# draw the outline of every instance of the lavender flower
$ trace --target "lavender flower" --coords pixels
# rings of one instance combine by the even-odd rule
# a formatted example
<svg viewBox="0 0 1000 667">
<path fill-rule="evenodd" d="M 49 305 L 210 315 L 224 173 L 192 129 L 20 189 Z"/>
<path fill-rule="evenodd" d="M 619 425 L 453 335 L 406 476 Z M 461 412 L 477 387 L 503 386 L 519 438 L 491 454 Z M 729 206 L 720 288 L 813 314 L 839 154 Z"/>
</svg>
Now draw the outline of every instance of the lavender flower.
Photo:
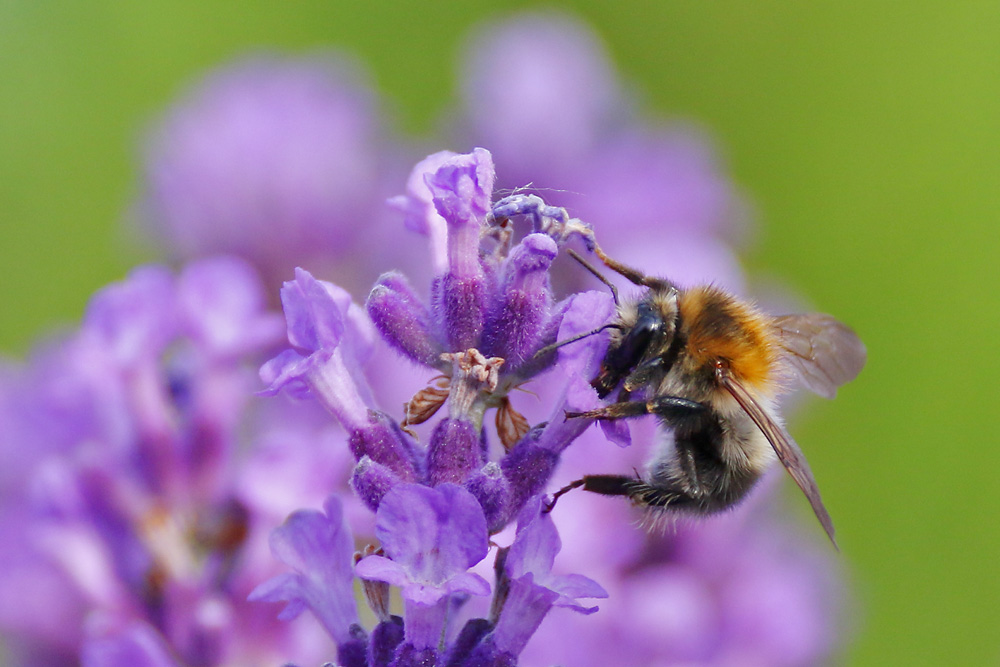
<svg viewBox="0 0 1000 667">
<path fill-rule="evenodd" d="M 589 383 L 608 341 L 604 335 L 591 335 L 557 354 L 551 344 L 562 337 L 592 331 L 613 316 L 612 298 L 605 292 L 577 294 L 557 303 L 546 275 L 570 226 L 586 237 L 587 227 L 546 219 L 515 245 L 508 225 L 492 203 L 493 164 L 489 152 L 478 148 L 468 155 L 436 155 L 417 166 L 427 190 L 411 187 L 410 202 L 395 200 L 407 210 L 423 212 L 425 222 L 410 227 L 430 236 L 433 229 L 445 229 L 443 260 L 431 285 L 429 306 L 399 273 L 383 276 L 371 293 L 367 311 L 378 331 L 398 353 L 443 375 L 446 381 L 417 392 L 408 405 L 403 423 L 375 408 L 363 387 L 355 331 L 365 330 L 358 312 L 342 298 L 342 290 L 299 269 L 282 290 L 291 349 L 279 354 L 261 369 L 270 394 L 282 391 L 311 395 L 335 415 L 349 434 L 348 445 L 357 463 L 352 481 L 355 492 L 376 514 L 376 534 L 386 554 L 366 556 L 355 569 L 360 578 L 400 587 L 404 603 L 403 619 L 393 620 L 378 603 L 374 605 L 383 632 L 372 631 L 365 664 L 513 665 L 541 621 L 555 605 L 588 612 L 574 597 L 604 597 L 604 590 L 583 576 L 558 577 L 550 574 L 559 540 L 538 499 L 563 451 L 591 422 L 583 418 L 566 423 L 564 411 L 595 405 L 598 397 Z M 343 577 L 331 582 L 315 553 L 342 552 L 342 548 L 297 548 L 291 557 L 281 548 L 288 525 L 275 537 L 276 554 L 300 573 L 263 584 L 254 595 L 258 600 L 290 599 L 289 617 L 307 606 L 321 619 L 329 618 L 330 599 L 347 595 Z M 468 596 L 489 594 L 487 582 L 468 570 L 486 557 L 489 534 L 496 533 L 521 512 L 521 528 L 504 561 L 502 595 L 495 596 L 492 618 L 470 620 L 453 640 L 453 618 Z M 508 392 L 557 365 L 562 385 L 550 421 L 531 429 L 511 404 Z M 345 632 L 355 617 L 338 614 L 334 623 L 323 620 L 338 644 L 341 663 L 353 664 Z M 425 449 L 404 428 L 430 420 L 444 406 L 448 415 L 436 421 Z M 496 408 L 501 457 L 494 461 L 484 418 L 486 411 Z M 366 636 L 355 631 L 352 641 Z"/>
<path fill-rule="evenodd" d="M 354 64 L 342 57 L 326 55 L 295 59 L 261 55 L 218 69 L 188 91 L 184 100 L 159 121 L 145 148 L 144 192 L 136 211 L 142 222 L 174 256 L 189 258 L 221 253 L 237 254 L 251 261 L 272 285 L 297 263 L 336 268 L 343 279 L 357 279 L 366 266 L 351 261 L 369 251 L 383 225 L 373 224 L 384 210 L 384 177 L 399 178 L 392 151 L 383 146 L 385 131 L 380 126 L 377 99 Z"/>
<path fill-rule="evenodd" d="M 271 455 L 264 437 L 281 441 L 284 460 L 317 456 L 329 426 L 316 421 L 307 406 L 278 407 L 284 427 L 253 430 L 252 366 L 274 347 L 281 333 L 280 318 L 265 309 L 264 292 L 253 270 L 239 259 L 219 258 L 193 263 L 176 277 L 163 267 L 145 267 L 94 296 L 80 329 L 42 350 L 32 365 L 8 372 L 2 385 L 0 447 L 20 476 L 6 481 L 0 523 L 0 621 L 15 665 L 270 665 L 281 659 L 316 660 L 328 650 L 320 632 L 309 624 L 293 627 L 275 622 L 266 611 L 245 601 L 249 591 L 276 570 L 266 551 L 266 534 L 295 504 L 315 502 L 343 470 L 333 457 L 312 462 L 312 475 L 298 477 L 291 488 L 273 474 L 265 491 L 283 496 L 277 504 L 247 478 Z"/>
</svg>

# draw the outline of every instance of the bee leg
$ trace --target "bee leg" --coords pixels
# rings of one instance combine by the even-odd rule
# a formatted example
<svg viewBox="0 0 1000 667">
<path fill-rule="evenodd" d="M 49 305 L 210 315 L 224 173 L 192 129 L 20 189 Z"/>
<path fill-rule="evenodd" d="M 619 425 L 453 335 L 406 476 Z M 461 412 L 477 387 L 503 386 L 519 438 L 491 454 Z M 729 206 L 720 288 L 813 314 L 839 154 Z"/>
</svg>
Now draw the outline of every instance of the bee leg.
<svg viewBox="0 0 1000 667">
<path fill-rule="evenodd" d="M 637 388 L 651 383 L 654 377 L 665 375 L 666 364 L 663 357 L 657 356 L 636 366 L 624 381 L 623 391 L 628 392 L 632 392 Z"/>
<path fill-rule="evenodd" d="M 566 411 L 564 414 L 567 419 L 581 417 L 602 420 L 613 420 L 641 416 L 650 413 L 649 403 L 645 401 L 626 401 L 612 404 L 598 409 L 582 412 L 578 412 Z"/>
<path fill-rule="evenodd" d="M 567 485 L 555 492 L 552 496 L 551 500 L 546 502 L 543 511 L 546 514 L 550 513 L 554 508 L 559 498 L 574 489 L 584 485 L 585 481 L 584 479 L 579 479 Z"/>
<path fill-rule="evenodd" d="M 686 425 L 697 426 L 703 424 L 705 419 L 711 417 L 712 412 L 709 406 L 703 403 L 684 398 L 672 396 L 658 396 L 648 400 L 649 411 L 658 416 L 675 428 Z"/>
<path fill-rule="evenodd" d="M 679 397 L 669 396 L 658 396 L 646 401 L 628 401 L 616 403 L 593 410 L 582 412 L 565 412 L 566 418 L 574 418 L 581 417 L 602 420 L 611 420 L 635 417 L 647 414 L 655 414 L 661 417 L 672 425 L 688 422 L 693 419 L 699 422 L 709 413 L 709 408 L 705 404 Z"/>
<path fill-rule="evenodd" d="M 543 511 L 547 514 L 553 510 L 559 498 L 574 489 L 582 487 L 584 490 L 608 496 L 632 496 L 636 488 L 646 485 L 636 477 L 630 477 L 619 475 L 587 475 L 582 478 L 574 481 L 555 492 Z"/>
</svg>

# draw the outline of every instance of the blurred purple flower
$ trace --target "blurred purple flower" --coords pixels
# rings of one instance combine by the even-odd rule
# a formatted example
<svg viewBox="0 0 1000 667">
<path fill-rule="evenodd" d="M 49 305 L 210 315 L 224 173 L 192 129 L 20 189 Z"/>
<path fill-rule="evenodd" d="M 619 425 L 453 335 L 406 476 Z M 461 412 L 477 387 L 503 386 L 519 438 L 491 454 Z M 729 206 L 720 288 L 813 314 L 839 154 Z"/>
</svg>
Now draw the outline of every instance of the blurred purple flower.
<svg viewBox="0 0 1000 667">
<path fill-rule="evenodd" d="M 378 236 L 386 191 L 381 183 L 394 182 L 402 173 L 385 139 L 376 97 L 356 66 L 344 58 L 329 54 L 297 59 L 263 55 L 220 68 L 190 89 L 179 104 L 160 119 L 145 147 L 143 193 L 135 212 L 157 240 L 180 259 L 223 253 L 233 253 L 252 261 L 270 285 L 281 280 L 294 266 L 335 267 L 342 279 L 368 280 L 361 258 Z"/>
<path fill-rule="evenodd" d="M 738 237 L 748 209 L 721 165 L 707 137 L 690 123 L 652 124 L 635 113 L 595 32 L 576 19 L 554 13 L 523 13 L 502 21 L 490 21 L 473 34 L 463 58 L 464 120 L 459 123 L 461 140 L 489 147 L 503 168 L 498 188 L 550 196 L 557 190 L 559 203 L 601 231 L 602 247 L 610 254 L 652 274 L 666 273 L 681 286 L 710 281 L 738 289 L 743 283 L 733 252 L 722 241 Z"/>
<path fill-rule="evenodd" d="M 266 310 L 264 292 L 253 270 L 239 259 L 219 258 L 192 263 L 178 277 L 161 267 L 145 267 L 94 295 L 80 329 L 42 350 L 33 364 L 7 372 L 0 393 L 0 421 L 12 427 L 0 433 L 0 448 L 21 477 L 5 481 L 0 527 L 0 620 L 15 664 L 156 665 L 267 665 L 286 657 L 315 660 L 327 650 L 314 625 L 292 628 L 273 621 L 264 609 L 245 602 L 250 589 L 276 570 L 266 551 L 266 533 L 298 503 L 316 502 L 346 469 L 334 458 L 316 460 L 327 424 L 309 418 L 304 405 L 273 412 L 278 425 L 252 432 L 254 375 L 252 369 L 276 344 L 282 331 L 280 317 Z M 271 451 L 266 447 L 244 449 L 248 441 L 266 437 L 282 441 L 284 459 L 309 458 L 312 471 L 284 485 L 274 476 L 265 490 L 245 480 Z M 278 493 L 284 500 L 275 503 L 267 494 Z"/>
</svg>

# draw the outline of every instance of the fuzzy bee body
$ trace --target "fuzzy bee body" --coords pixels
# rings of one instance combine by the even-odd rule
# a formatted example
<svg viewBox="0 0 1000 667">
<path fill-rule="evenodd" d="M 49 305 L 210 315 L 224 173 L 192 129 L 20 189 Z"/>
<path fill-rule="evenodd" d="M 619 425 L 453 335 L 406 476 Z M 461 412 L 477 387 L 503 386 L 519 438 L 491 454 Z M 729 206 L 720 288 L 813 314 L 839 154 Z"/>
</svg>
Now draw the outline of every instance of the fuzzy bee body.
<svg viewBox="0 0 1000 667">
<path fill-rule="evenodd" d="M 644 508 L 709 514 L 739 504 L 777 457 L 802 489 L 832 541 L 833 527 L 805 458 L 782 425 L 774 404 L 784 380 L 797 376 L 807 388 L 831 398 L 838 386 L 858 375 L 865 361 L 864 346 L 851 330 L 828 315 L 815 314 L 774 317 L 763 314 L 750 303 L 712 285 L 681 289 L 668 281 L 644 275 L 607 257 L 598 247 L 597 254 L 607 266 L 647 289 L 641 298 L 620 305 L 618 320 L 599 373 L 591 383 L 603 399 L 618 390 L 617 401 L 600 409 L 573 415 L 612 420 L 654 413 L 671 436 L 648 467 L 645 476 L 589 475 L 562 490 L 579 487 L 601 494 L 625 496 Z"/>
</svg>

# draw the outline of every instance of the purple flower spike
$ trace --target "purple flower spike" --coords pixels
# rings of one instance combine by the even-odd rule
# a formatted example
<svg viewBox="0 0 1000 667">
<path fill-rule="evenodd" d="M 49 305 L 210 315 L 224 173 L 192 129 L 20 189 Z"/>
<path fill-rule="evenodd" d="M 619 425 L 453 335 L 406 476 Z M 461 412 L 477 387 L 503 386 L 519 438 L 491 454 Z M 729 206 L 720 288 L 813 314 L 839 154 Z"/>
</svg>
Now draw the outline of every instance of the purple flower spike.
<svg viewBox="0 0 1000 667">
<path fill-rule="evenodd" d="M 476 148 L 471 154 L 457 156 L 445 162 L 434 173 L 426 175 L 426 183 L 432 194 L 435 207 L 448 225 L 448 269 L 435 286 L 435 308 L 450 350 L 463 350 L 477 345 L 482 332 L 488 303 L 487 286 L 479 254 L 480 234 L 490 208 L 494 176 L 492 160 L 488 151 Z"/>
<path fill-rule="evenodd" d="M 487 596 L 491 588 L 483 578 L 467 570 L 486 556 L 488 549 L 488 532 L 482 509 L 470 493 L 450 483 L 433 488 L 412 484 L 400 484 L 383 498 L 376 516 L 376 534 L 388 557 L 373 555 L 363 559 L 355 567 L 360 578 L 378 580 L 400 587 L 405 607 L 404 621 L 406 640 L 401 649 L 422 650 L 436 646 L 440 639 L 448 608 L 448 598 L 453 592 Z"/>
<path fill-rule="evenodd" d="M 353 591 L 353 541 L 344 519 L 340 501 L 332 495 L 324 505 L 325 513 L 309 510 L 301 510 L 294 513 L 271 534 L 271 549 L 276 557 L 295 571 L 277 576 L 257 587 L 250 595 L 249 600 L 272 602 L 284 601 L 288 603 L 279 616 L 282 620 L 294 619 L 307 609 L 311 610 L 340 647 L 354 644 L 358 616 Z"/>
<path fill-rule="evenodd" d="M 431 332 L 429 311 L 403 275 L 395 272 L 390 272 L 381 276 L 369 295 L 366 305 L 367 311 L 376 327 L 385 339 L 398 351 L 415 362 L 432 367 L 440 367 L 440 356 L 443 351 L 442 347 L 434 338 Z"/>
<path fill-rule="evenodd" d="M 509 370 L 516 369 L 529 360 L 540 347 L 550 315 L 552 297 L 549 288 L 548 270 L 558 251 L 555 241 L 543 234 L 530 234 L 515 248 L 506 264 L 500 296 L 490 310 L 481 348 L 484 353 L 505 358 Z"/>
</svg>

